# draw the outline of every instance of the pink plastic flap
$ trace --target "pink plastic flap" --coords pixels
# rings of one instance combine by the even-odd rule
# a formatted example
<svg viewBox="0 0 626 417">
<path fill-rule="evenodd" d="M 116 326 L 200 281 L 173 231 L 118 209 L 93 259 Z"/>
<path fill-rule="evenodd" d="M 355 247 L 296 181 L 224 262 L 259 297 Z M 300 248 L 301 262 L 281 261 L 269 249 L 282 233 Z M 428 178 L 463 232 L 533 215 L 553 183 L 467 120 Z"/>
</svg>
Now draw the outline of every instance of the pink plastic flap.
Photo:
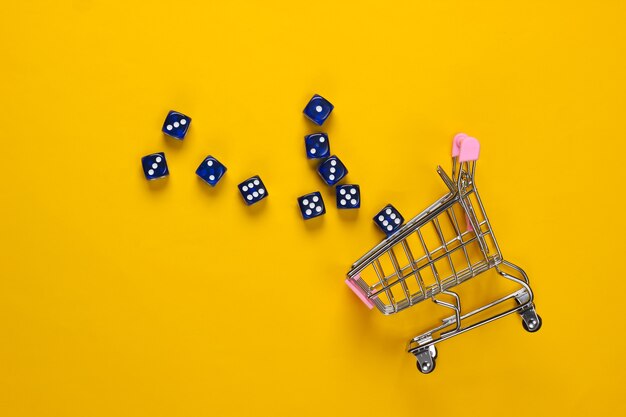
<svg viewBox="0 0 626 417">
<path fill-rule="evenodd" d="M 459 162 L 476 161 L 479 157 L 480 149 L 480 145 L 477 139 L 467 136 L 462 139 L 459 149 Z"/>
<path fill-rule="evenodd" d="M 368 298 L 363 292 L 361 288 L 354 282 L 350 279 L 346 279 L 345 283 L 346 283 L 351 290 L 355 293 L 368 308 L 371 309 L 375 306 L 374 305 L 373 301 Z M 356 276 L 355 279 L 359 279 L 359 276 Z"/>
<path fill-rule="evenodd" d="M 452 147 L 452 157 L 456 157 L 459 156 L 460 147 L 462 142 L 464 138 L 468 137 L 468 135 L 464 133 L 459 133 L 454 137 Z"/>
</svg>

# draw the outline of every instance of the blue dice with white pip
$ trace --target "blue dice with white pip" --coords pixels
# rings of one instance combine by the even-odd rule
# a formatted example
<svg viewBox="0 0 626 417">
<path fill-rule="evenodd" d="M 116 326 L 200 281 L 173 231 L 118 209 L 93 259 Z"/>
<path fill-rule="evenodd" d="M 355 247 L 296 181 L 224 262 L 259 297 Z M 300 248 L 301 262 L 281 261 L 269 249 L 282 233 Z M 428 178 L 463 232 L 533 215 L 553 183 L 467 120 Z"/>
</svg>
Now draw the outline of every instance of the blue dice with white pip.
<svg viewBox="0 0 626 417">
<path fill-rule="evenodd" d="M 238 187 L 242 196 L 247 205 L 251 205 L 254 204 L 268 196 L 268 193 L 266 188 L 259 176 L 254 176 L 239 184 Z"/>
<path fill-rule="evenodd" d="M 337 207 L 340 209 L 354 209 L 360 207 L 361 201 L 360 189 L 359 185 L 353 184 L 348 184 L 344 185 L 339 185 L 336 187 L 336 191 Z"/>
<path fill-rule="evenodd" d="M 332 111 L 334 107 L 328 100 L 319 95 L 315 94 L 306 106 L 303 112 L 305 116 L 318 125 L 322 125 L 329 116 Z"/>
<path fill-rule="evenodd" d="M 379 227 L 388 237 L 396 232 L 402 225 L 404 219 L 397 209 L 390 204 L 387 204 L 373 219 L 374 221 Z"/>
<path fill-rule="evenodd" d="M 202 162 L 197 169 L 196 174 L 207 183 L 212 186 L 215 186 L 226 172 L 227 170 L 226 166 L 225 166 L 215 158 L 209 155 Z"/>
<path fill-rule="evenodd" d="M 151 180 L 162 178 L 168 176 L 169 172 L 167 164 L 164 153 L 160 152 L 161 153 L 156 153 L 145 156 L 142 159 L 142 166 L 146 179 Z"/>
<path fill-rule="evenodd" d="M 163 133 L 174 138 L 179 140 L 183 140 L 189 128 L 191 122 L 191 118 L 181 113 L 174 111 L 169 111 L 162 128 Z"/>
<path fill-rule="evenodd" d="M 325 208 L 323 200 L 320 192 L 313 192 L 298 198 L 298 202 L 300 210 L 302 215 L 305 220 L 311 219 L 325 214 Z"/>
<path fill-rule="evenodd" d="M 326 133 L 316 133 L 305 136 L 305 146 L 306 150 L 307 158 L 312 159 L 325 158 L 330 155 L 330 146 L 328 136 Z"/>
<path fill-rule="evenodd" d="M 348 171 L 345 166 L 337 156 L 333 155 L 320 164 L 318 168 L 318 172 L 326 184 L 330 186 L 333 186 L 339 182 L 343 178 L 347 175 Z"/>
</svg>

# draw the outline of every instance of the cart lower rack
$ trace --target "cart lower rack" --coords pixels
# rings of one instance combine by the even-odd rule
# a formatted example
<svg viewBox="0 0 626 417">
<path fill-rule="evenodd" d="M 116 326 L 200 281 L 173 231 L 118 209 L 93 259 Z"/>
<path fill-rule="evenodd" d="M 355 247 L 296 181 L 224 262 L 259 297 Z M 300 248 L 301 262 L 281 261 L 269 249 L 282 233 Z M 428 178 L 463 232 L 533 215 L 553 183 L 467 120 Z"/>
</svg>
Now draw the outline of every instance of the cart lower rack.
<svg viewBox="0 0 626 417">
<path fill-rule="evenodd" d="M 408 344 L 408 352 L 416 355 L 418 368 L 423 374 L 434 371 L 437 352 L 435 345 L 442 341 L 513 313 L 521 315 L 523 328 L 531 333 L 540 329 L 542 322 L 535 310 L 533 293 L 526 273 L 519 267 L 503 258 L 475 184 L 474 177 L 480 147 L 477 140 L 464 134 L 460 134 L 454 137 L 452 152 L 452 173 L 449 177 L 439 166 L 437 171 L 448 188 L 449 192 L 355 262 L 348 273 L 347 284 L 371 310 L 374 306 L 385 315 L 394 314 L 427 299 L 451 311 L 452 315 L 442 320 L 441 324 L 411 339 Z M 518 285 L 519 289 L 501 298 L 492 301 L 468 312 L 462 310 L 460 296 L 453 291 L 454 287 L 493 268 L 502 277 Z M 506 300 L 516 300 L 513 308 L 503 308 Z M 486 314 L 487 318 L 475 319 L 479 313 Z"/>
</svg>

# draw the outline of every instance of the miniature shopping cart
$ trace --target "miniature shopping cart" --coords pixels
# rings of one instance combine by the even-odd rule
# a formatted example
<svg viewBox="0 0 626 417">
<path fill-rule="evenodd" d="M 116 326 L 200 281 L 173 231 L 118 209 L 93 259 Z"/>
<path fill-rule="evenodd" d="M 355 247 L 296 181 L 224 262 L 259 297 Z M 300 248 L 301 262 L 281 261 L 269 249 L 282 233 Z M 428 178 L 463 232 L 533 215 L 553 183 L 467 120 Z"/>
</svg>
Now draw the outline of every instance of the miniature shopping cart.
<svg viewBox="0 0 626 417">
<path fill-rule="evenodd" d="M 408 344 L 408 352 L 416 355 L 418 368 L 423 374 L 434 371 L 437 352 L 435 344 L 513 313 L 521 315 L 523 328 L 531 333 L 540 329 L 542 322 L 535 310 L 533 295 L 526 273 L 519 267 L 510 262 L 504 260 L 475 185 L 474 176 L 480 147 L 477 140 L 464 134 L 460 134 L 454 137 L 452 153 L 453 161 L 451 177 L 438 167 L 437 171 L 448 188 L 449 192 L 359 259 L 352 267 L 348 274 L 347 284 L 370 309 L 375 307 L 386 315 L 394 314 L 430 298 L 436 304 L 450 310 L 454 314 L 442 320 L 441 324 L 410 340 Z M 520 287 L 514 292 L 467 312 L 462 311 L 460 296 L 452 288 L 493 268 L 500 276 L 516 283 Z"/>
</svg>

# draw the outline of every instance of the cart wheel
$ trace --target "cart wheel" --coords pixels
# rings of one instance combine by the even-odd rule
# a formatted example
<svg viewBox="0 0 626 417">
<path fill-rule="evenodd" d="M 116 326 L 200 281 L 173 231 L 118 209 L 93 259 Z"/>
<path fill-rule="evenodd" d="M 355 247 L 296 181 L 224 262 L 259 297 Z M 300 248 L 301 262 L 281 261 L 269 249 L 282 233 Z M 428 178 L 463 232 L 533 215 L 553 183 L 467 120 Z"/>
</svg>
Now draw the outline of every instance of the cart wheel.
<svg viewBox="0 0 626 417">
<path fill-rule="evenodd" d="M 435 368 L 436 364 L 437 350 L 434 345 L 431 345 L 426 348 L 421 349 L 420 351 L 415 353 L 417 361 L 417 367 L 420 372 L 424 374 L 428 374 L 432 372 Z"/>
<path fill-rule="evenodd" d="M 526 324 L 526 323 L 523 319 L 522 322 L 523 328 L 528 332 L 532 333 L 537 331 L 541 328 L 542 324 L 542 320 L 540 316 L 536 315 L 536 322 L 533 326 L 533 321 L 531 321 L 530 326 Z"/>
<path fill-rule="evenodd" d="M 417 362 L 417 367 L 420 372 L 424 374 L 428 374 L 434 371 L 434 370 L 436 366 L 436 362 L 433 357 L 430 361 L 426 361 L 422 363 L 420 363 L 419 359 Z"/>
</svg>

